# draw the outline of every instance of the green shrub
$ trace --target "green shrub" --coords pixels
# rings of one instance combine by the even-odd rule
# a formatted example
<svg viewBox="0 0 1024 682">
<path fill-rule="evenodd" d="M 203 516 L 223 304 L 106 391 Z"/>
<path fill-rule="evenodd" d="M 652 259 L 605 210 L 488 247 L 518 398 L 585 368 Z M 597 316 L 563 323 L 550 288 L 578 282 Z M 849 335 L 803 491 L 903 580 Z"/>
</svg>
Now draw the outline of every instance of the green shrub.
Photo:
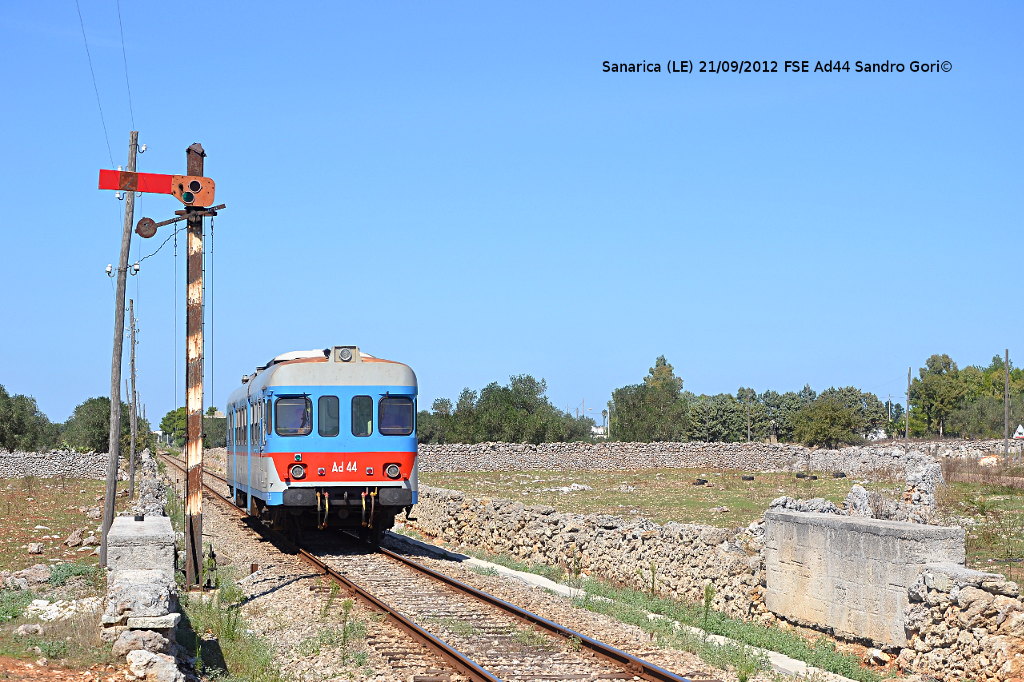
<svg viewBox="0 0 1024 682">
<path fill-rule="evenodd" d="M 35 596 L 31 591 L 13 590 L 0 590 L 0 623 L 8 622 L 22 615 L 25 609 Z"/>
<path fill-rule="evenodd" d="M 89 565 L 73 563 L 60 563 L 50 566 L 50 575 L 48 582 L 55 586 L 61 586 L 67 583 L 72 577 L 81 576 L 87 576 L 92 582 L 98 574 L 98 567 L 94 565 Z"/>
</svg>

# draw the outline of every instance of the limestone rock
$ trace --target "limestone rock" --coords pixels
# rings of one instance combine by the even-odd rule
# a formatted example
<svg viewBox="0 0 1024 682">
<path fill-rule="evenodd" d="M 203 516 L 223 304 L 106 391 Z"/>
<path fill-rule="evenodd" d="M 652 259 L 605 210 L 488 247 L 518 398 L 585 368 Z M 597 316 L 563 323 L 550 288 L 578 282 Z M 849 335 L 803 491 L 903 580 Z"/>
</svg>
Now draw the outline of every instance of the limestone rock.
<svg viewBox="0 0 1024 682">
<path fill-rule="evenodd" d="M 866 489 L 859 485 L 854 485 L 851 489 L 845 501 L 846 508 L 851 515 L 866 516 L 870 516 L 871 512 L 868 499 L 868 493 Z"/>
<path fill-rule="evenodd" d="M 5 582 L 10 587 L 16 589 L 28 589 L 33 586 L 39 585 L 48 581 L 50 577 L 50 567 L 44 564 L 36 564 L 28 568 L 12 573 Z"/>
<path fill-rule="evenodd" d="M 43 553 L 44 547 L 43 543 L 36 542 L 28 544 L 28 553 L 37 555 Z"/>
<path fill-rule="evenodd" d="M 76 547 L 82 545 L 83 535 L 86 529 L 84 528 L 79 528 L 74 530 L 63 543 L 65 545 L 69 547 Z"/>
<path fill-rule="evenodd" d="M 154 653 L 165 653 L 169 651 L 170 643 L 168 639 L 159 633 L 151 630 L 136 630 L 130 629 L 122 632 L 113 644 L 112 651 L 113 655 L 118 658 L 127 656 L 130 651 L 143 650 Z"/>
<path fill-rule="evenodd" d="M 15 635 L 20 636 L 43 635 L 43 628 L 38 624 L 21 624 L 15 631 Z"/>
<path fill-rule="evenodd" d="M 169 655 L 142 650 L 128 652 L 127 659 L 129 670 L 132 674 L 149 682 L 185 682 L 186 678 L 178 668 L 174 658 Z"/>
</svg>

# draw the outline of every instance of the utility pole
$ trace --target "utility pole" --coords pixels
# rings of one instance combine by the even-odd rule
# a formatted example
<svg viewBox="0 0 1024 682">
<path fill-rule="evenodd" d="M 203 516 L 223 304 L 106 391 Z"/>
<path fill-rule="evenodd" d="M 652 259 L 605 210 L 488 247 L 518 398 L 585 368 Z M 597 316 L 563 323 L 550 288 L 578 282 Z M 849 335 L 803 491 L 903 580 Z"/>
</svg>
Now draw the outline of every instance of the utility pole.
<svg viewBox="0 0 1024 682">
<path fill-rule="evenodd" d="M 1008 349 L 1005 350 L 1004 373 L 1005 377 L 1004 392 L 1004 461 L 1008 460 L 1009 448 L 1008 444 L 1009 436 L 1009 375 L 1010 369 L 1009 362 Z"/>
<path fill-rule="evenodd" d="M 203 219 L 194 208 L 186 207 L 185 212 L 187 224 L 186 353 L 186 409 L 187 427 L 185 453 L 186 467 L 185 498 L 186 588 L 198 587 L 202 581 L 202 477 L 203 455 L 202 421 L 204 356 L 203 351 Z M 187 176 L 203 176 L 205 152 L 200 143 L 194 143 L 186 149 Z"/>
<path fill-rule="evenodd" d="M 130 371 L 131 387 L 130 391 L 131 399 L 130 406 L 131 432 L 129 466 L 129 499 L 135 499 L 135 474 L 137 431 L 137 416 L 136 365 L 135 359 L 136 343 L 136 329 L 134 313 L 134 301 L 130 298 L 129 303 L 130 337 Z"/>
<path fill-rule="evenodd" d="M 910 401 L 911 379 L 911 368 L 908 366 L 907 391 L 906 396 L 907 400 L 906 405 L 906 425 L 905 423 L 906 431 L 905 439 L 909 440 L 910 427 L 909 421 Z"/>
<path fill-rule="evenodd" d="M 134 211 L 135 191 L 128 191 L 126 195 L 122 239 L 117 271 L 113 348 L 112 353 L 110 395 L 110 418 L 107 472 L 103 519 L 101 530 L 101 540 L 99 562 L 105 568 L 107 561 L 107 536 L 113 520 L 117 483 L 118 467 L 120 451 L 120 401 L 121 365 L 123 349 L 125 293 Z M 138 147 L 138 131 L 130 131 L 128 162 L 128 172 L 135 172 Z"/>
</svg>

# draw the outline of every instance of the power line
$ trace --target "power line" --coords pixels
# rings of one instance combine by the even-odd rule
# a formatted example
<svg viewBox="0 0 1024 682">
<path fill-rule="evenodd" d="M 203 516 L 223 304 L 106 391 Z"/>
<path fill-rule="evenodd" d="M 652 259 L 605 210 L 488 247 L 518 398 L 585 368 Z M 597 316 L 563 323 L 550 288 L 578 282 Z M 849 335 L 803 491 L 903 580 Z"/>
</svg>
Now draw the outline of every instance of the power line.
<svg viewBox="0 0 1024 682">
<path fill-rule="evenodd" d="M 119 0 L 117 0 L 117 7 L 123 58 L 125 76 L 129 107 L 132 124 L 132 130 L 136 129 L 134 120 L 134 116 L 128 71 L 125 47 L 122 20 Z"/>
<path fill-rule="evenodd" d="M 89 66 L 100 116 L 111 167 L 114 166 L 113 158 L 103 112 L 97 83 L 89 49 L 82 14 L 78 0 L 75 0 L 79 18 Z"/>
</svg>

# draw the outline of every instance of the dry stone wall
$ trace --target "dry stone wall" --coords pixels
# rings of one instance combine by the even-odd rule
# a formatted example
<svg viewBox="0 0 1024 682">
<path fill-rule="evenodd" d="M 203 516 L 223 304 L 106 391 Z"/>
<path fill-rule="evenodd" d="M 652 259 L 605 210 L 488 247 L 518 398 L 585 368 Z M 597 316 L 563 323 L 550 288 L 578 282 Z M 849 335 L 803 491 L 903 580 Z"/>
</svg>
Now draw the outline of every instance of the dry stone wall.
<svg viewBox="0 0 1024 682">
<path fill-rule="evenodd" d="M 1000 682 L 1024 676 L 1024 604 L 1020 599 L 1018 586 L 999 575 L 972 570 L 951 562 L 926 565 L 909 591 L 910 604 L 906 614 L 908 645 L 898 655 L 897 662 L 903 669 L 926 673 L 944 682 L 958 682 L 965 679 L 983 682 Z"/>
<path fill-rule="evenodd" d="M 1002 441 L 943 441 L 867 445 L 836 449 L 817 449 L 791 444 L 677 442 L 648 443 L 586 442 L 531 444 L 500 443 L 420 445 L 419 469 L 424 472 L 540 470 L 613 470 L 655 468 L 719 468 L 755 471 L 842 471 L 851 475 L 863 476 L 880 471 L 894 471 L 900 474 L 911 464 L 943 457 L 979 457 L 989 452 L 1002 452 Z M 1014 442 L 1013 447 L 1019 450 L 1022 444 Z"/>
<path fill-rule="evenodd" d="M 55 450 L 47 452 L 8 452 L 0 450 L 0 478 L 21 478 L 29 476 L 40 478 L 75 478 L 104 479 L 106 474 L 107 453 L 80 453 L 69 450 Z"/>
<path fill-rule="evenodd" d="M 554 508 L 496 499 L 474 499 L 457 491 L 421 486 L 420 504 L 416 508 L 416 529 L 455 545 L 462 545 L 486 552 L 507 555 L 527 562 L 564 567 L 568 573 L 591 575 L 639 589 L 650 589 L 653 580 L 658 592 L 687 601 L 700 601 L 706 583 L 715 587 L 714 608 L 737 617 L 774 621 L 763 605 L 764 570 L 758 528 L 729 530 L 705 526 L 674 523 L 659 525 L 644 519 L 628 519 L 607 515 L 584 515 L 556 512 Z"/>
</svg>

